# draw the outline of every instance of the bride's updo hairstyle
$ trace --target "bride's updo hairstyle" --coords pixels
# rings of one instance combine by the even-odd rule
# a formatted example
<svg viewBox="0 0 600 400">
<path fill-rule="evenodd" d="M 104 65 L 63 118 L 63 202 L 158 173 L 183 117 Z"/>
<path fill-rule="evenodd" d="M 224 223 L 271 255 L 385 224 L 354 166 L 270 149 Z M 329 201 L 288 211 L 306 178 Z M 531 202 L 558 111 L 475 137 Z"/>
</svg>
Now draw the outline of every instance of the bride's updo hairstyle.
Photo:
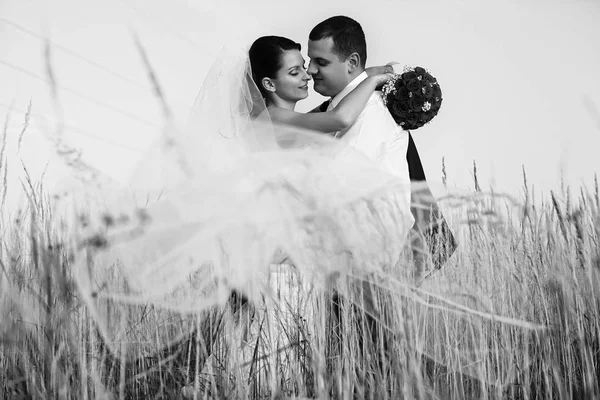
<svg viewBox="0 0 600 400">
<path fill-rule="evenodd" d="M 252 72 L 252 78 L 259 89 L 263 97 L 267 97 L 267 93 L 262 84 L 262 79 L 266 77 L 274 79 L 277 73 L 282 67 L 282 56 L 286 50 L 301 50 L 301 45 L 287 38 L 278 36 L 264 36 L 257 39 L 252 45 L 249 51 L 249 55 Z"/>
</svg>

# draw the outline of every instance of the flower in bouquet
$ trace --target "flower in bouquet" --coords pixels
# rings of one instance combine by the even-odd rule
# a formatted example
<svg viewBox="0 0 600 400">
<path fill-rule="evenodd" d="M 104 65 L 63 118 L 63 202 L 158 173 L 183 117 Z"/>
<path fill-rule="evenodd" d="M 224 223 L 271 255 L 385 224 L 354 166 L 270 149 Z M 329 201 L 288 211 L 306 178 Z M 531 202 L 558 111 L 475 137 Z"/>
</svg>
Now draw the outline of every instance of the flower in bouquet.
<svg viewBox="0 0 600 400">
<path fill-rule="evenodd" d="M 437 114 L 440 108 L 442 101 L 442 96 L 441 89 L 436 79 L 422 67 L 416 67 L 408 70 L 401 74 L 396 74 L 383 86 L 382 90 L 383 100 L 395 121 L 405 130 L 414 130 L 430 122 Z"/>
</svg>

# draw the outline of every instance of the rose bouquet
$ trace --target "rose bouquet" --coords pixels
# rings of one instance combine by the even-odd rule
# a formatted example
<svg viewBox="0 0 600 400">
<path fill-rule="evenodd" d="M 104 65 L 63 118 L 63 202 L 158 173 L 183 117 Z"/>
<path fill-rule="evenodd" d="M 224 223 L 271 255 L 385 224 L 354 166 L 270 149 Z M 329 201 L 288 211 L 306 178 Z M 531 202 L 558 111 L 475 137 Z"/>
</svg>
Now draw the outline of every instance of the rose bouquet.
<svg viewBox="0 0 600 400">
<path fill-rule="evenodd" d="M 403 74 L 395 74 L 392 79 L 385 84 L 382 89 L 383 100 L 395 121 L 405 130 L 413 130 L 419 128 L 432 120 L 437 114 L 440 108 L 442 101 L 442 95 L 441 90 L 436 78 L 431 75 L 423 67 L 416 67 L 413 69 L 407 69 Z"/>
</svg>

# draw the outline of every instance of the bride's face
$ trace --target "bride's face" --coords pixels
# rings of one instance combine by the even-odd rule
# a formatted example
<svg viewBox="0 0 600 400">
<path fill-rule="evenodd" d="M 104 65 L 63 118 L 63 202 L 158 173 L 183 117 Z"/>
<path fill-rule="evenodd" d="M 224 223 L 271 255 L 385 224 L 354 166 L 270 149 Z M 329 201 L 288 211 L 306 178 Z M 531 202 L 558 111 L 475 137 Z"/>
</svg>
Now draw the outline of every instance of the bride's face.
<svg viewBox="0 0 600 400">
<path fill-rule="evenodd" d="M 288 101 L 296 101 L 304 99 L 308 96 L 308 83 L 311 78 L 308 74 L 305 68 L 305 62 L 299 50 L 288 50 L 283 53 L 281 57 L 281 62 L 282 66 L 277 73 L 276 77 L 273 81 L 275 85 L 275 94 L 281 98 Z"/>
</svg>

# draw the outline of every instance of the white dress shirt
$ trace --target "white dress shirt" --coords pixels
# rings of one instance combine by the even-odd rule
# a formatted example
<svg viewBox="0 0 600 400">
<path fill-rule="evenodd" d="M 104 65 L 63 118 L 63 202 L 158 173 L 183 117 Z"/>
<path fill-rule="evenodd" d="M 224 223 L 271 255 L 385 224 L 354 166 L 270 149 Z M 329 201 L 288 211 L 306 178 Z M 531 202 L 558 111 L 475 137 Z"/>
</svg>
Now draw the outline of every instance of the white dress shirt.
<svg viewBox="0 0 600 400">
<path fill-rule="evenodd" d="M 342 136 L 340 140 L 347 143 L 353 148 L 360 151 L 386 171 L 395 175 L 410 188 L 410 180 L 406 156 L 408 147 L 408 133 L 398 126 L 383 103 L 381 92 L 374 92 L 369 99 L 365 107 L 353 125 L 344 131 L 337 132 L 335 136 Z M 328 107 L 328 111 L 336 107 L 343 98 L 358 86 L 361 82 L 367 78 L 367 73 L 363 72 L 347 85 L 339 94 L 334 97 Z M 407 189 L 408 198 L 410 199 L 410 190 Z"/>
</svg>

